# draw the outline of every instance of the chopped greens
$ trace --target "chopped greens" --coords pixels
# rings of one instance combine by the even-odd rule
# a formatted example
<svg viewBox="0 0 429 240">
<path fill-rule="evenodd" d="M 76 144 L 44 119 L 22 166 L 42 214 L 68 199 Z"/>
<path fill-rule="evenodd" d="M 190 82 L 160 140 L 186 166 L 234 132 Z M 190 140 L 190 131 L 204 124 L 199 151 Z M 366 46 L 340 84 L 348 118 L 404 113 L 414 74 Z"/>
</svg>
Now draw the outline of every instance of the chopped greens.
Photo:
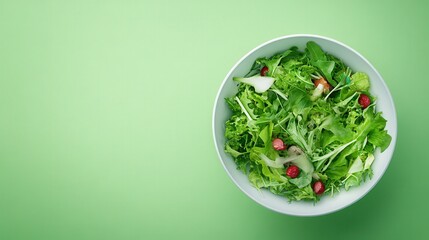
<svg viewBox="0 0 429 240">
<path fill-rule="evenodd" d="M 248 74 L 243 77 L 233 77 L 238 85 L 238 93 L 225 100 L 233 114 L 226 122 L 225 134 L 227 141 L 224 150 L 231 155 L 240 170 L 247 174 L 250 182 L 257 188 L 265 188 L 278 195 L 284 196 L 291 201 L 308 200 L 318 201 L 322 195 L 320 189 L 327 193 L 331 193 L 359 185 L 372 175 L 371 165 L 375 159 L 373 153 L 377 147 L 383 152 L 390 144 L 391 137 L 385 129 L 386 121 L 375 109 L 375 98 L 369 94 L 370 82 L 368 75 L 362 72 L 354 72 L 339 59 L 322 50 L 315 42 L 310 41 L 303 52 L 294 47 L 268 58 L 260 58 L 256 60 Z M 291 165 L 295 165 L 301 170 L 298 176 L 291 178 L 284 171 Z M 284 150 L 273 147 L 273 139 L 281 139 L 289 148 Z M 359 95 L 367 95 L 371 101 L 371 105 L 363 107 L 359 102 Z M 263 67 L 268 68 L 261 77 L 260 73 Z M 318 189 L 312 189 L 317 181 Z"/>
</svg>

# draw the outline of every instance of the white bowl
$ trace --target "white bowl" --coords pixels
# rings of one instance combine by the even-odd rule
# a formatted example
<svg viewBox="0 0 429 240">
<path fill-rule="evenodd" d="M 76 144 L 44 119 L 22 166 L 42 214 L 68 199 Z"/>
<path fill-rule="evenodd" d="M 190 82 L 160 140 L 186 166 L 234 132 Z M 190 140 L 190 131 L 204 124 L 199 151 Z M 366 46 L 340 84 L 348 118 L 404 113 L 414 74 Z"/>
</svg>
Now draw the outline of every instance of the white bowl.
<svg viewBox="0 0 429 240">
<path fill-rule="evenodd" d="M 274 211 L 290 215 L 305 216 L 313 216 L 326 214 L 334 212 L 349 206 L 363 197 L 376 185 L 386 170 L 389 164 L 394 151 L 397 135 L 397 122 L 395 109 L 392 97 L 383 79 L 374 67 L 361 55 L 356 51 L 342 43 L 335 40 L 320 36 L 304 34 L 286 36 L 274 39 L 262 44 L 249 52 L 235 64 L 226 76 L 217 94 L 213 112 L 213 134 L 216 148 L 220 159 L 226 171 L 233 181 L 245 194 L 258 203 Z M 233 96 L 237 91 L 237 87 L 231 78 L 235 76 L 244 76 L 250 69 L 254 61 L 260 57 L 269 57 L 276 53 L 283 51 L 293 46 L 297 46 L 300 50 L 304 49 L 308 41 L 313 41 L 320 45 L 324 51 L 328 52 L 339 58 L 343 61 L 355 71 L 360 71 L 368 74 L 371 82 L 371 86 L 370 93 L 377 97 L 377 103 L 376 107 L 377 111 L 382 111 L 383 117 L 387 119 L 386 131 L 393 137 L 390 146 L 382 153 L 376 151 L 375 156 L 376 158 L 372 166 L 374 175 L 372 179 L 368 180 L 359 186 L 350 188 L 348 192 L 343 189 L 332 197 L 328 195 L 323 196 L 321 200 L 315 204 L 312 202 L 295 202 L 289 203 L 288 199 L 273 194 L 267 190 L 259 190 L 251 185 L 246 175 L 237 169 L 232 157 L 224 152 L 225 138 L 225 122 L 231 116 L 231 112 L 228 107 L 224 99 Z"/>
</svg>

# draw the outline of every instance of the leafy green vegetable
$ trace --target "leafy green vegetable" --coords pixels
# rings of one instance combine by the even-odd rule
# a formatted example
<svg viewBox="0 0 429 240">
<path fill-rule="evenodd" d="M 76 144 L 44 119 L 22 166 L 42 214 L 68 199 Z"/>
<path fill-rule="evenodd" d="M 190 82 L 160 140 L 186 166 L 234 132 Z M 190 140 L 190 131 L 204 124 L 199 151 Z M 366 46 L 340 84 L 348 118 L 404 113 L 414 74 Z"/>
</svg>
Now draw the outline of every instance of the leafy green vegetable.
<svg viewBox="0 0 429 240">
<path fill-rule="evenodd" d="M 335 66 L 335 62 L 331 60 L 328 60 L 326 55 L 320 47 L 319 45 L 312 41 L 307 42 L 307 52 L 309 53 L 309 57 L 311 64 L 319 69 L 326 78 L 326 79 L 332 86 L 336 86 L 337 82 L 332 78 L 332 70 L 333 72 Z"/>
<path fill-rule="evenodd" d="M 288 180 L 293 184 L 295 185 L 299 188 L 302 188 L 309 185 L 311 183 L 312 179 L 312 174 L 304 172 L 301 172 L 300 176 L 296 178 Z"/>
<path fill-rule="evenodd" d="M 391 141 L 391 137 L 387 132 L 386 130 L 379 131 L 375 130 L 375 131 L 370 133 L 368 139 L 368 141 L 372 144 L 377 147 L 380 147 L 382 152 L 389 146 Z"/>
<path fill-rule="evenodd" d="M 351 76 L 351 84 L 350 86 L 351 90 L 358 91 L 368 91 L 370 86 L 369 78 L 367 74 L 361 72 L 357 72 Z"/>
<path fill-rule="evenodd" d="M 271 76 L 276 72 L 277 68 L 280 64 L 281 60 L 287 56 L 291 53 L 292 53 L 292 50 L 288 50 L 280 54 L 278 54 L 268 59 L 265 58 L 257 60 L 257 62 L 263 66 L 269 67 L 268 68 L 269 72 L 268 73 L 269 76 Z"/>
<path fill-rule="evenodd" d="M 371 166 L 376 157 L 372 154 L 378 147 L 382 152 L 390 145 L 391 137 L 385 129 L 386 123 L 380 112 L 376 112 L 374 103 L 363 110 L 358 101 L 359 95 L 365 92 L 372 100 L 376 99 L 369 93 L 370 84 L 368 75 L 361 72 L 354 72 L 339 59 L 325 52 L 314 42 L 308 42 L 305 51 L 300 51 L 295 46 L 268 58 L 264 57 L 256 60 L 246 77 L 235 77 L 234 81 L 238 82 L 238 93 L 225 100 L 232 112 L 231 117 L 225 122 L 225 152 L 231 155 L 240 170 L 247 174 L 250 182 L 257 188 L 265 188 L 275 194 L 283 196 L 292 201 L 307 200 L 317 201 L 320 197 L 313 192 L 311 184 L 317 180 L 323 181 L 327 192 L 333 193 L 343 188 L 347 190 L 351 187 L 357 186 L 372 176 Z M 334 88 L 327 92 L 314 86 L 313 81 L 323 76 Z M 276 151 L 271 144 L 274 138 L 279 138 L 290 147 L 287 151 Z M 296 165 L 301 171 L 297 178 L 289 178 L 284 171 L 290 165 Z M 267 76 L 259 76 L 260 70 L 266 66 L 269 70 Z"/>
</svg>

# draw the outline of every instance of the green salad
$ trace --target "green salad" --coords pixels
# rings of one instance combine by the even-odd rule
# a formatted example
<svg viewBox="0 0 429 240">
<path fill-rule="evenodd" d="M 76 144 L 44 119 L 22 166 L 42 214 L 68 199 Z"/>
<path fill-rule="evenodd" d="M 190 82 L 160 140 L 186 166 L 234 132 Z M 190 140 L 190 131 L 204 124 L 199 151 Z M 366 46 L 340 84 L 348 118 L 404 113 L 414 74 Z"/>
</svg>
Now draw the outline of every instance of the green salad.
<svg viewBox="0 0 429 240">
<path fill-rule="evenodd" d="M 226 122 L 225 134 L 226 138 L 225 151 L 232 156 L 238 168 L 247 175 L 252 185 L 259 189 L 264 188 L 275 194 L 287 197 L 290 201 L 307 200 L 318 201 L 321 196 L 334 193 L 360 184 L 372 176 L 371 165 L 375 159 L 374 154 L 376 147 L 383 151 L 390 145 L 391 137 L 385 129 L 386 120 L 375 108 L 376 98 L 369 93 L 370 83 L 368 75 L 362 72 L 355 72 L 336 57 L 324 51 L 315 42 L 309 41 L 304 51 L 299 51 L 296 46 L 269 58 L 258 58 L 246 76 L 232 78 L 238 85 L 237 95 L 225 99 L 233 114 Z"/>
</svg>

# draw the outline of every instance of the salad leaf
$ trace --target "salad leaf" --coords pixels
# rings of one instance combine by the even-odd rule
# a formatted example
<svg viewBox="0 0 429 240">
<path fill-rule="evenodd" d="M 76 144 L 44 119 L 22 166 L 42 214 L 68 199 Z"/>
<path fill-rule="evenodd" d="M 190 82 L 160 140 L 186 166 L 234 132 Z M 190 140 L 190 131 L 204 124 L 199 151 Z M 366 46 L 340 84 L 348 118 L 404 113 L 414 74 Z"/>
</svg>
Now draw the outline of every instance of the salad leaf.
<svg viewBox="0 0 429 240">
<path fill-rule="evenodd" d="M 381 148 L 381 152 L 383 152 L 390 144 L 392 138 L 391 137 L 387 132 L 386 130 L 379 131 L 375 130 L 369 134 L 368 141 L 373 144 L 373 145 Z"/>
<path fill-rule="evenodd" d="M 357 157 L 351 166 L 348 172 L 350 174 L 351 174 L 362 171 L 364 166 L 363 165 L 362 161 L 359 156 L 358 159 Z"/>
<path fill-rule="evenodd" d="M 358 173 L 351 174 L 346 180 L 344 186 L 347 191 L 350 187 L 357 186 L 361 183 L 362 176 L 362 172 L 358 172 Z"/>
<path fill-rule="evenodd" d="M 307 52 L 308 50 L 310 60 L 314 62 L 319 60 L 324 61 L 328 60 L 327 59 L 326 55 L 320 47 L 321 46 L 317 45 L 314 41 L 310 41 L 308 42 L 307 43 Z"/>
<path fill-rule="evenodd" d="M 332 78 L 332 72 L 335 66 L 335 62 L 333 61 L 327 60 L 326 54 L 323 51 L 315 42 L 311 41 L 310 40 L 307 44 L 307 51 L 309 54 L 310 61 L 312 65 L 318 68 L 326 78 L 326 79 L 332 86 L 336 86 L 337 82 Z"/>
<path fill-rule="evenodd" d="M 348 142 L 352 140 L 352 138 L 353 134 L 351 129 L 349 128 L 344 127 L 344 126 L 340 121 L 340 117 L 336 115 L 330 114 L 319 127 L 329 131 L 333 133 L 334 138 L 342 142 Z"/>
<path fill-rule="evenodd" d="M 299 176 L 299 177 L 292 179 L 288 180 L 293 184 L 295 185 L 299 188 L 302 188 L 309 185 L 311 183 L 312 179 L 312 174 L 304 172 L 301 172 Z"/>
<path fill-rule="evenodd" d="M 300 115 L 302 115 L 309 111 L 312 106 L 312 102 L 307 92 L 303 91 L 302 90 L 297 88 L 294 88 L 289 91 L 289 99 L 285 104 L 285 108 L 289 111 L 291 111 L 295 116 Z"/>
<path fill-rule="evenodd" d="M 280 54 L 278 54 L 272 57 L 267 59 L 268 58 L 259 59 L 257 62 L 262 65 L 268 67 L 268 75 L 271 76 L 274 74 L 282 59 L 287 56 L 294 51 L 290 50 L 286 50 L 286 51 Z"/>
<path fill-rule="evenodd" d="M 370 86 L 369 78 L 368 75 L 362 72 L 357 72 L 351 76 L 351 82 L 350 86 L 351 90 L 356 91 L 368 91 Z"/>
</svg>

